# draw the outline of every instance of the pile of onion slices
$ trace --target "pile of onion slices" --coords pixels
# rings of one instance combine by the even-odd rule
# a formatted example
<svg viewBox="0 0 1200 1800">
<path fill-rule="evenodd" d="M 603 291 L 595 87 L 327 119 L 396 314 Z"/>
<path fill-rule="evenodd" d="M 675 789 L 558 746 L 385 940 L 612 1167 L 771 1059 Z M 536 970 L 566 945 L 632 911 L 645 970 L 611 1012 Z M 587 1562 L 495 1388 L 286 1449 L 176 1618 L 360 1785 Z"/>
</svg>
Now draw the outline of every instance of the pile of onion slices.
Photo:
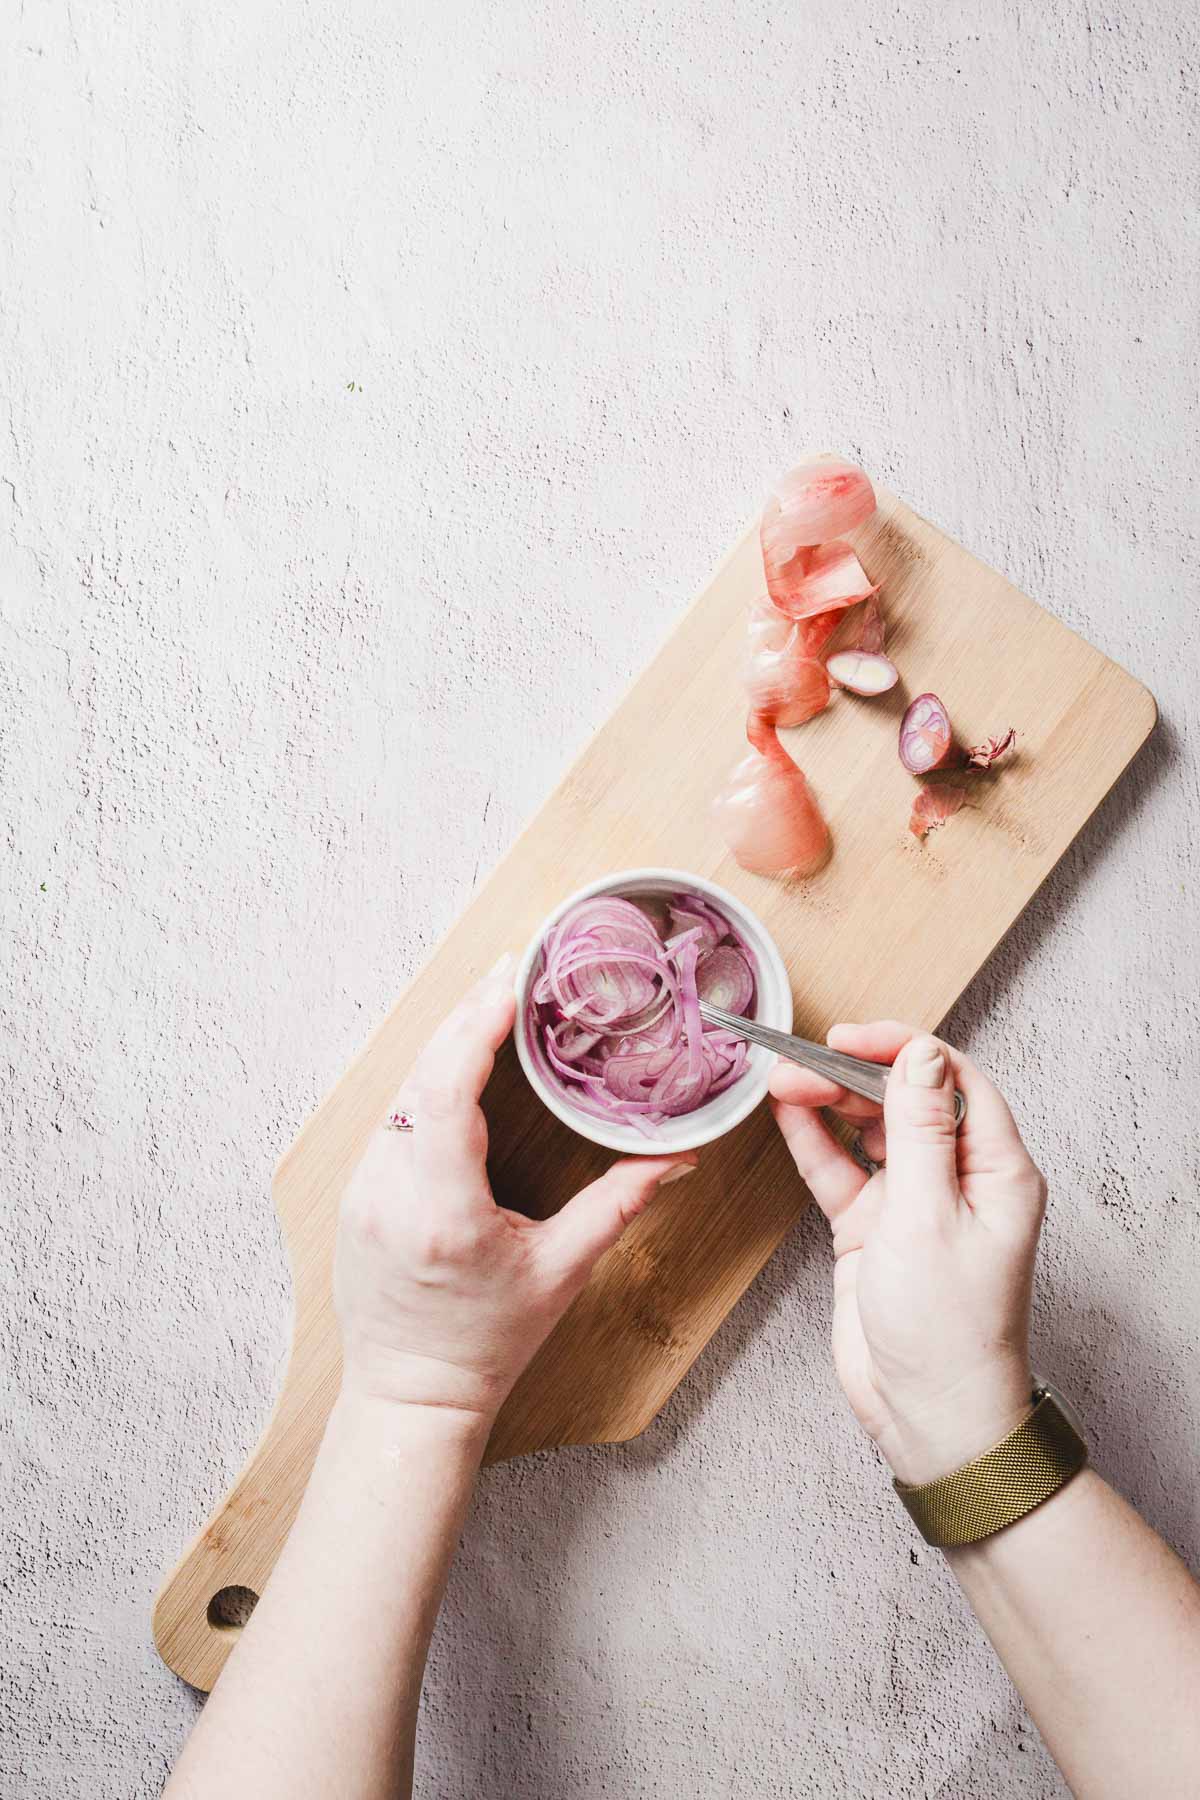
<svg viewBox="0 0 1200 1800">
<path fill-rule="evenodd" d="M 737 1082 L 747 1066 L 748 1046 L 731 1032 L 705 1024 L 698 1009 L 701 998 L 732 1013 L 752 1015 L 756 998 L 755 961 L 744 939 L 715 906 L 691 892 L 621 898 L 610 894 L 583 900 L 568 910 L 547 934 L 527 994 L 525 1023 L 528 1045 L 544 1076 L 577 1109 L 599 1119 L 632 1125 L 650 1134 L 669 1117 L 693 1111 Z"/>
</svg>

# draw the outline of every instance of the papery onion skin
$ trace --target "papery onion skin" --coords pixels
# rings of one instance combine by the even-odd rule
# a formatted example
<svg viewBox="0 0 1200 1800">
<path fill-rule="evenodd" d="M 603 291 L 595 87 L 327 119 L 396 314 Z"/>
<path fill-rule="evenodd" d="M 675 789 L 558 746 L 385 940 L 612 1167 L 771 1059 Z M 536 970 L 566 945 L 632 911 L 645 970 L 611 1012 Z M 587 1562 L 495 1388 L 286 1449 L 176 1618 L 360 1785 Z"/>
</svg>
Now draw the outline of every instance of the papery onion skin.
<svg viewBox="0 0 1200 1800">
<path fill-rule="evenodd" d="M 790 522 L 797 545 L 820 545 L 854 530 L 876 511 L 876 498 L 870 480 L 860 467 L 844 459 L 827 457 L 805 460 L 776 480 L 773 493 Z"/>
<path fill-rule="evenodd" d="M 825 708 L 831 698 L 828 674 L 815 653 L 827 633 L 815 628 L 824 626 L 824 616 L 798 623 L 781 614 L 767 595 L 762 595 L 749 608 L 746 651 L 742 666 L 742 677 L 752 712 L 760 713 L 786 728 L 802 724 Z M 839 615 L 834 613 L 828 616 L 834 622 Z"/>
<path fill-rule="evenodd" d="M 966 760 L 969 765 L 984 769 L 990 768 L 1015 747 L 1017 733 L 1011 726 L 1003 736 L 986 738 L 981 745 L 967 749 Z"/>
<path fill-rule="evenodd" d="M 909 822 L 909 832 L 922 841 L 930 831 L 942 825 L 962 807 L 966 799 L 966 789 L 959 785 L 943 783 L 922 786 L 914 801 Z"/>
<path fill-rule="evenodd" d="M 795 620 L 852 605 L 870 596 L 877 588 L 868 578 L 852 546 L 837 539 L 813 546 L 797 545 L 777 502 L 771 501 L 763 511 L 760 533 L 767 589 L 774 606 Z"/>
<path fill-rule="evenodd" d="M 794 623 L 798 641 L 807 656 L 818 658 L 825 649 L 844 615 L 844 609 L 838 608 L 807 617 Z"/>
<path fill-rule="evenodd" d="M 714 815 L 725 840 L 738 863 L 748 871 L 766 875 L 790 873 L 802 878 L 816 873 L 828 859 L 831 847 L 828 827 L 802 773 L 779 742 L 773 722 L 753 713 L 746 729 L 753 749 L 733 770 L 725 786 L 713 803 Z"/>
<path fill-rule="evenodd" d="M 832 655 L 827 659 L 826 668 L 830 681 L 860 696 L 871 697 L 890 691 L 898 682 L 899 674 L 894 664 L 882 654 L 853 650 L 845 650 Z"/>
<path fill-rule="evenodd" d="M 872 595 L 865 601 L 856 637 L 851 647 L 870 654 L 883 654 L 885 650 L 885 622 L 876 596 Z"/>
<path fill-rule="evenodd" d="M 826 707 L 830 698 L 830 680 L 825 665 L 817 659 L 805 656 L 799 640 L 794 640 L 782 650 L 761 650 L 750 654 L 743 665 L 743 680 L 751 708 L 771 718 L 778 726 L 791 727 L 804 723 Z"/>
<path fill-rule="evenodd" d="M 873 594 L 857 606 L 832 615 L 835 628 L 826 642 L 825 659 L 827 668 L 833 655 L 849 651 L 860 651 L 870 654 L 885 654 L 885 626 L 877 595 Z"/>
<path fill-rule="evenodd" d="M 716 906 L 699 896 L 688 893 L 625 898 L 608 895 L 577 903 L 547 932 L 525 1002 L 524 1023 L 527 1044 L 543 1076 L 574 1108 L 595 1118 L 632 1125 L 651 1137 L 664 1119 L 694 1110 L 733 1084 L 747 1068 L 748 1046 L 736 1033 L 704 1024 L 698 1011 L 701 991 L 720 991 L 727 1011 L 752 1013 L 757 991 L 753 956 L 743 937 Z"/>
<path fill-rule="evenodd" d="M 762 593 L 749 606 L 747 618 L 747 651 L 752 655 L 760 651 L 779 651 L 795 636 L 795 622 L 777 609 L 768 593 Z"/>
</svg>

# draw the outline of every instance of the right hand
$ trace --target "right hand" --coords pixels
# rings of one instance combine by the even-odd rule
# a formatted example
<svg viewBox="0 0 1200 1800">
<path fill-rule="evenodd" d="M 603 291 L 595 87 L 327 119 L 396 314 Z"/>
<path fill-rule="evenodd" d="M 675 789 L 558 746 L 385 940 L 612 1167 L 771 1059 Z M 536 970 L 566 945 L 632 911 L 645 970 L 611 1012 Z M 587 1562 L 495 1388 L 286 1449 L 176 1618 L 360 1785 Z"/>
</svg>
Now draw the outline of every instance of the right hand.
<svg viewBox="0 0 1200 1800">
<path fill-rule="evenodd" d="M 780 1062 L 771 1075 L 773 1110 L 803 1179 L 832 1227 L 835 1261 L 833 1347 L 837 1371 L 854 1413 L 902 1481 L 913 1485 L 936 1479 L 991 1447 L 1028 1413 L 1032 1388 L 1028 1336 L 1033 1267 L 1045 1202 L 1045 1181 L 1024 1147 L 1008 1107 L 991 1081 L 960 1053 L 902 1024 L 836 1025 L 828 1035 L 831 1047 L 893 1066 L 883 1109 L 796 1065 Z M 887 1165 L 870 1177 L 830 1135 L 816 1110 L 829 1105 L 861 1127 L 866 1155 Z M 963 1127 L 955 1130 L 953 1093 L 957 1084 L 968 1101 Z"/>
</svg>

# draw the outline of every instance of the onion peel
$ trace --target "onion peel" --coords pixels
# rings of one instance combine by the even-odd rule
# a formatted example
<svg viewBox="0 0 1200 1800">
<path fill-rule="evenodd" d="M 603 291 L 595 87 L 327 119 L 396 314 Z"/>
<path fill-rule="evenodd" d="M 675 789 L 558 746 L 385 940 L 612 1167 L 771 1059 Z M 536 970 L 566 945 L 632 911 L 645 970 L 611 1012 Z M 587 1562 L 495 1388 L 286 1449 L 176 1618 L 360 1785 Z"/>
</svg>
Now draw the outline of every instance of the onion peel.
<svg viewBox="0 0 1200 1800">
<path fill-rule="evenodd" d="M 808 458 L 776 479 L 772 492 L 788 521 L 795 545 L 820 545 L 854 530 L 876 511 L 876 498 L 869 478 L 859 466 L 839 457 Z"/>
<path fill-rule="evenodd" d="M 778 610 L 797 620 L 855 604 L 873 594 L 878 587 L 867 576 L 852 545 L 836 539 L 812 545 L 797 545 L 777 501 L 771 500 L 765 507 L 759 529 L 768 594 Z"/>
<path fill-rule="evenodd" d="M 966 760 L 969 765 L 985 769 L 990 768 L 1015 747 L 1017 733 L 1011 726 L 1006 733 L 999 737 L 989 737 L 978 746 L 969 749 L 966 753 Z"/>
<path fill-rule="evenodd" d="M 830 857 L 830 839 L 827 825 L 801 771 L 780 743 L 773 720 L 752 712 L 746 728 L 752 752 L 738 763 L 712 806 L 720 830 L 739 865 L 751 872 L 767 875 L 789 873 L 802 877 L 816 873 Z"/>
<path fill-rule="evenodd" d="M 922 785 L 914 800 L 908 830 L 922 842 L 929 832 L 941 826 L 962 807 L 966 799 L 966 791 L 963 786 L 950 783 Z"/>
<path fill-rule="evenodd" d="M 747 649 L 741 670 L 751 710 L 774 720 L 779 726 L 792 727 L 805 722 L 827 706 L 831 695 L 828 673 L 816 654 L 839 614 L 835 613 L 797 622 L 780 612 L 766 594 L 751 604 L 747 632 Z"/>
</svg>

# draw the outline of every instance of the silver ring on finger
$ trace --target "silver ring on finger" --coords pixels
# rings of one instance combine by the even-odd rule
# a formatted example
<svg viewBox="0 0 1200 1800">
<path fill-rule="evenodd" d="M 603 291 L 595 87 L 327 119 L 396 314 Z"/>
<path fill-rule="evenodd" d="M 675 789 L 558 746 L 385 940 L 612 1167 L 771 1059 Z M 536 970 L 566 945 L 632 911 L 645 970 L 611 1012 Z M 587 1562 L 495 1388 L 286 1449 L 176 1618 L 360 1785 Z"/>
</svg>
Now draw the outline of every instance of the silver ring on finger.
<svg viewBox="0 0 1200 1800">
<path fill-rule="evenodd" d="M 384 1129 L 404 1133 L 412 1133 L 415 1128 L 415 1120 L 411 1111 L 398 1109 L 390 1112 L 385 1122 Z"/>
</svg>

